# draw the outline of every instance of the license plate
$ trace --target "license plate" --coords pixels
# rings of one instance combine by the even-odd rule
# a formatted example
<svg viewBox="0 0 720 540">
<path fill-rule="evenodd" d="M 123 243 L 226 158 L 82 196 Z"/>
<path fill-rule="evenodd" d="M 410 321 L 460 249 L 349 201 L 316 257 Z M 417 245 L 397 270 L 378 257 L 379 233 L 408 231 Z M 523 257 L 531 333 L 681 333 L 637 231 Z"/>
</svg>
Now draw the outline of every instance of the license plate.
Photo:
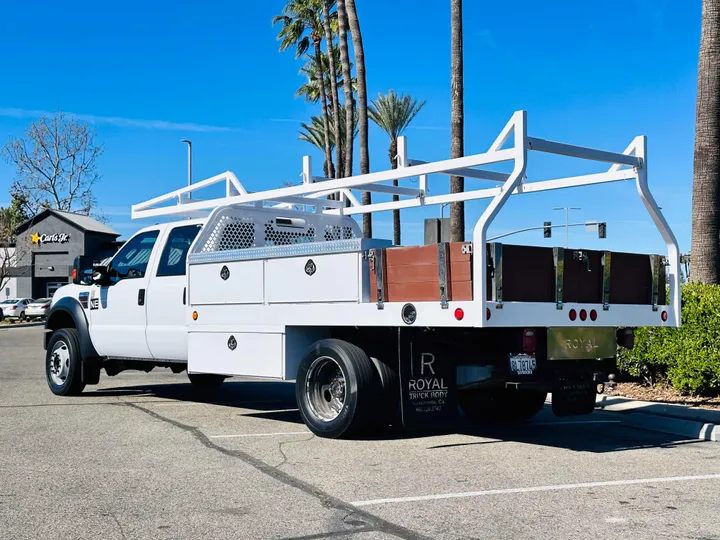
<svg viewBox="0 0 720 540">
<path fill-rule="evenodd" d="M 535 371 L 537 366 L 536 357 L 524 354 L 520 354 L 518 355 L 510 355 L 509 360 L 510 373 L 517 375 L 532 375 Z"/>
</svg>

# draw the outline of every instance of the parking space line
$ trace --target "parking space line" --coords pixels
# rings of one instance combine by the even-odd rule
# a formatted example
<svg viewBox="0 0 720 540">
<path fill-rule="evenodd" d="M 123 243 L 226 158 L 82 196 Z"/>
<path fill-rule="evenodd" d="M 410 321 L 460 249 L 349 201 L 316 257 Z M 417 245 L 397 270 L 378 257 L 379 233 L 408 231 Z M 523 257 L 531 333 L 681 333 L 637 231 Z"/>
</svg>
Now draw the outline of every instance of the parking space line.
<svg viewBox="0 0 720 540">
<path fill-rule="evenodd" d="M 312 432 L 305 430 L 307 431 L 287 432 L 263 433 L 232 434 L 228 435 L 221 435 L 207 436 L 211 439 L 220 438 L 239 438 L 250 437 L 273 436 L 294 435 L 307 434 Z"/>
<path fill-rule="evenodd" d="M 676 482 L 720 479 L 720 474 L 668 477 L 606 481 L 529 487 L 487 490 L 481 491 L 439 494 L 405 497 L 367 500 L 351 502 L 352 506 L 365 506 L 437 500 L 477 497 L 496 495 L 516 494 L 577 489 L 601 487 Z"/>
</svg>

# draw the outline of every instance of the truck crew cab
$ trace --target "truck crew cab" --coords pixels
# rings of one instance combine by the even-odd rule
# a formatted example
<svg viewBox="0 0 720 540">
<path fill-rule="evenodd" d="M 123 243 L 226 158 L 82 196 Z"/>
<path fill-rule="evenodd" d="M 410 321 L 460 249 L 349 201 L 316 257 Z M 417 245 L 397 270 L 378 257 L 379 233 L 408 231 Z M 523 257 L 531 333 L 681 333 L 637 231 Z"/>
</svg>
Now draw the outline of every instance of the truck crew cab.
<svg viewBox="0 0 720 540">
<path fill-rule="evenodd" d="M 194 387 L 208 393 L 230 375 L 296 381 L 297 405 L 308 428 L 321 437 L 349 437 L 363 431 L 401 424 L 408 428 L 447 424 L 462 410 L 471 420 L 521 421 L 536 415 L 551 392 L 553 410 L 557 415 L 588 414 L 594 409 L 596 391 L 614 369 L 617 346 L 632 347 L 634 326 L 680 326 L 679 257 L 677 243 L 647 186 L 646 138 L 637 136 L 622 154 L 528 137 L 525 111 L 518 111 L 484 154 L 435 162 L 408 159 L 405 138 L 398 140 L 398 169 L 339 179 L 313 177 L 309 156 L 303 159 L 303 185 L 248 194 L 233 173 L 227 172 L 132 207 L 133 218 L 185 217 L 189 219 L 145 227 L 128 240 L 107 265 L 89 269 L 84 259 L 77 259 L 72 284 L 57 290 L 45 325 L 46 373 L 50 390 L 59 395 L 80 394 L 85 386 L 98 383 L 101 371 L 111 376 L 128 369 L 149 371 L 158 366 L 187 372 Z M 667 246 L 667 256 L 502 244 L 487 237 L 488 226 L 512 195 L 634 179 L 635 187 Z M 475 226 L 472 241 L 405 247 L 363 237 L 353 214 L 489 199 Z M 607 163 L 610 169 L 599 173 L 530 182 L 526 172 L 530 150 Z M 456 175 L 491 184 L 456 194 L 442 193 L 437 179 L 429 190 L 431 175 Z M 207 200 L 185 199 L 188 194 L 224 182 L 225 197 Z M 400 197 L 362 205 L 353 192 L 367 191 Z M 511 172 L 478 168 L 506 161 L 513 164 Z M 413 178 L 412 187 L 392 186 L 391 180 Z"/>
</svg>

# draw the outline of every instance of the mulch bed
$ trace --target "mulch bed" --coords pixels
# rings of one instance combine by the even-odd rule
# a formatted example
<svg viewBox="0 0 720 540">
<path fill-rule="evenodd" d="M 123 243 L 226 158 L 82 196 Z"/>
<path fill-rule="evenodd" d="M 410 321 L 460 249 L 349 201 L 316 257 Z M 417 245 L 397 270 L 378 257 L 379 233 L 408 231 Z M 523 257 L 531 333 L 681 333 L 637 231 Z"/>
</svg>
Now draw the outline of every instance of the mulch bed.
<svg viewBox="0 0 720 540">
<path fill-rule="evenodd" d="M 706 397 L 686 396 L 671 387 L 663 386 L 650 387 L 635 383 L 618 383 L 613 390 L 606 389 L 606 394 L 612 396 L 625 397 L 645 401 L 672 404 L 678 404 L 693 407 L 697 407 L 720 410 L 720 397 Z"/>
</svg>

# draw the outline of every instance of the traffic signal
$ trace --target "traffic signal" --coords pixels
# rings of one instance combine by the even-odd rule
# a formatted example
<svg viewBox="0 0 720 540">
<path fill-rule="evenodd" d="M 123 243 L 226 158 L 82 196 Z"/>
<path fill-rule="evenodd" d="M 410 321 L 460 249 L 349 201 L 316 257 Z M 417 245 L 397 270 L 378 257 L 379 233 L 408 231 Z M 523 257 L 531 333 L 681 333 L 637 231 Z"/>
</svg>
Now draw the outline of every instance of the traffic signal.
<svg viewBox="0 0 720 540">
<path fill-rule="evenodd" d="M 545 222 L 544 223 L 543 234 L 544 238 L 551 238 L 552 234 L 551 222 L 547 221 Z"/>
<path fill-rule="evenodd" d="M 598 223 L 598 236 L 601 240 L 606 238 L 607 230 L 607 226 L 606 222 L 600 222 L 602 223 Z"/>
</svg>

